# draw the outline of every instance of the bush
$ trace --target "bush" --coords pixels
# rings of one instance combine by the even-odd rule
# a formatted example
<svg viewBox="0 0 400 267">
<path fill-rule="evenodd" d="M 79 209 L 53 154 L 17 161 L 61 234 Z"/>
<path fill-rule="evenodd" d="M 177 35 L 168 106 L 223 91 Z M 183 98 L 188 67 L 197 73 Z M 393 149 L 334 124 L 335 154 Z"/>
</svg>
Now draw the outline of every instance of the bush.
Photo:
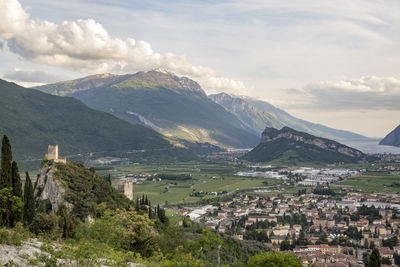
<svg viewBox="0 0 400 267">
<path fill-rule="evenodd" d="M 15 228 L 9 229 L 4 228 L 0 228 L 0 244 L 3 244 L 19 246 L 22 245 L 22 242 L 30 237 L 30 233 L 24 228 L 20 222 L 16 224 Z"/>
<path fill-rule="evenodd" d="M 299 260 L 299 259 L 294 256 L 290 254 L 275 252 L 271 252 L 267 253 L 263 251 L 251 257 L 247 265 L 247 267 L 302 267 L 302 265 Z"/>
<path fill-rule="evenodd" d="M 52 214 L 41 213 L 37 213 L 34 218 L 30 226 L 29 225 L 29 230 L 33 233 L 37 235 L 43 235 L 48 238 L 53 239 L 57 238 L 60 234 L 59 223 L 59 221 L 56 215 Z"/>
<path fill-rule="evenodd" d="M 77 234 L 78 238 L 91 240 L 105 244 L 116 249 L 137 252 L 144 256 L 148 256 L 151 255 L 155 248 L 154 240 L 155 232 L 152 221 L 145 215 L 140 215 L 133 211 L 119 210 L 113 211 L 107 210 L 101 218 L 97 219 L 91 224 L 86 225 L 86 227 L 82 227 L 81 232 Z"/>
</svg>

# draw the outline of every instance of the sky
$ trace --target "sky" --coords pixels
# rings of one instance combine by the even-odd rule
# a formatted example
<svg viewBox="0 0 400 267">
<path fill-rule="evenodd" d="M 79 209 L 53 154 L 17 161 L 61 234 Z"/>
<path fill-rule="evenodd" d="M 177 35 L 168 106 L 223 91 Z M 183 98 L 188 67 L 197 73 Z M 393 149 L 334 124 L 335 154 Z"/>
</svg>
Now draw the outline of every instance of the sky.
<svg viewBox="0 0 400 267">
<path fill-rule="evenodd" d="M 270 0 L 194 1 L 173 0 L 169 1 L 75 0 L 65 1 L 43 0 L 0 0 L 0 77 L 27 86 L 78 78 L 91 74 L 102 73 L 130 73 L 158 68 L 166 69 L 179 75 L 187 76 L 199 82 L 207 93 L 225 92 L 237 95 L 246 95 L 265 100 L 300 118 L 340 129 L 348 130 L 372 137 L 383 137 L 400 123 L 400 4 L 399 0 L 337 0 L 327 1 L 309 0 L 275 1 Z"/>
</svg>

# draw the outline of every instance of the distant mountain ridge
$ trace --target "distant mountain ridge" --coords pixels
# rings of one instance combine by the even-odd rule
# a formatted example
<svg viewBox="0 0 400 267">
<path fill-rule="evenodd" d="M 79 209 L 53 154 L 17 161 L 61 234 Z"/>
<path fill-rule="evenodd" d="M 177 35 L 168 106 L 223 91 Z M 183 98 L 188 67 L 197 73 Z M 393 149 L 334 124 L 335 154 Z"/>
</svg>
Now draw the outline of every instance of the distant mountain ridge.
<svg viewBox="0 0 400 267">
<path fill-rule="evenodd" d="M 262 134 L 261 140 L 258 146 L 246 154 L 243 158 L 250 161 L 257 162 L 266 162 L 277 161 L 285 163 L 335 163 L 340 162 L 349 163 L 367 160 L 368 156 L 364 154 L 360 151 L 334 141 L 327 139 L 314 136 L 307 133 L 297 131 L 288 127 L 284 127 L 280 130 L 267 127 Z"/>
<path fill-rule="evenodd" d="M 285 125 L 277 120 L 276 117 L 264 111 L 258 109 L 254 106 L 248 102 L 241 98 L 237 97 L 233 97 L 225 93 L 221 93 L 208 96 L 215 102 L 221 105 L 231 112 L 237 116 L 239 120 L 249 128 L 253 132 L 258 135 L 264 130 L 266 126 L 271 127 L 277 128 L 281 128 Z"/>
<path fill-rule="evenodd" d="M 400 125 L 399 125 L 382 139 L 379 143 L 381 145 L 387 145 L 400 147 Z"/>
<path fill-rule="evenodd" d="M 169 149 L 173 146 L 160 134 L 146 127 L 139 125 L 133 125 L 104 112 L 91 109 L 78 100 L 70 97 L 60 97 L 25 88 L 0 79 L 0 135 L 7 134 L 13 145 L 13 153 L 18 160 L 43 158 L 49 144 L 59 144 L 62 156 L 89 152 L 110 151 L 121 151 L 163 149 Z"/>
<path fill-rule="evenodd" d="M 210 95 L 210 98 L 230 111 L 238 116 L 242 121 L 244 123 L 250 127 L 255 131 L 262 132 L 265 126 L 277 128 L 279 129 L 285 126 L 291 127 L 296 130 L 306 132 L 314 135 L 336 140 L 355 139 L 362 139 L 367 137 L 347 131 L 334 129 L 320 124 L 313 123 L 297 118 L 265 101 L 254 99 L 250 97 L 240 96 L 231 96 L 225 93 L 221 93 L 214 95 Z"/>
<path fill-rule="evenodd" d="M 159 131 L 168 137 L 187 140 L 193 142 L 210 143 L 230 147 L 254 147 L 258 141 L 258 136 L 234 115 L 215 102 L 209 99 L 198 83 L 185 77 L 179 77 L 169 72 L 161 70 L 154 70 L 125 75 L 113 75 L 106 77 L 95 75 L 76 80 L 36 87 L 36 89 L 49 93 L 71 96 L 80 100 L 92 108 L 110 113 L 121 119 L 129 122 L 142 124 Z"/>
<path fill-rule="evenodd" d="M 80 79 L 41 86 L 34 88 L 48 93 L 77 98 L 92 108 L 113 114 L 119 118 L 134 124 L 141 124 L 151 128 L 170 138 L 202 143 L 206 142 L 225 147 L 247 148 L 256 146 L 260 135 L 266 126 L 280 129 L 285 126 L 319 136 L 340 141 L 348 139 L 364 139 L 364 136 L 346 131 L 331 128 L 299 119 L 278 108 L 266 102 L 247 97 L 232 96 L 225 93 L 207 96 L 198 83 L 186 77 L 179 77 L 172 73 L 165 70 L 153 70 L 132 74 L 120 75 L 106 74 L 92 75 Z"/>
</svg>

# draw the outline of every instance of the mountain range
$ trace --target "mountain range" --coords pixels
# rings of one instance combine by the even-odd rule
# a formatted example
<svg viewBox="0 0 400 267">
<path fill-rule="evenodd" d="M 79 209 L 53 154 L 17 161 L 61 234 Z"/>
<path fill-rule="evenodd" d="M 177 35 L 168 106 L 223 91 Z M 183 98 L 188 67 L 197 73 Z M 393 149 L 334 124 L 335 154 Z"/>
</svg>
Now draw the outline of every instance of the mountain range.
<svg viewBox="0 0 400 267">
<path fill-rule="evenodd" d="M 134 124 L 141 124 L 151 128 L 171 139 L 202 143 L 206 142 L 224 147 L 248 148 L 257 145 L 260 135 L 266 126 L 277 128 L 288 126 L 300 131 L 336 140 L 365 138 L 360 135 L 346 131 L 333 129 L 322 125 L 309 122 L 296 118 L 284 111 L 266 102 L 247 97 L 241 97 L 231 96 L 225 93 L 207 96 L 198 83 L 186 77 L 179 77 L 165 70 L 153 70 L 131 74 L 122 75 L 104 74 L 94 75 L 75 80 L 46 85 L 34 88 L 47 93 L 63 96 L 70 96 L 80 100 L 91 108 L 110 113 L 119 118 Z"/>
<path fill-rule="evenodd" d="M 110 114 L 89 108 L 78 100 L 70 97 L 63 97 L 47 94 L 36 90 L 28 89 L 0 79 L 0 135 L 7 134 L 13 145 L 13 152 L 17 160 L 39 159 L 43 158 L 49 144 L 59 144 L 61 154 L 65 156 L 73 154 L 104 151 L 108 152 L 117 151 L 148 150 L 165 150 L 172 149 L 172 145 L 160 134 L 150 128 L 139 125 L 134 125 L 119 119 Z"/>
<path fill-rule="evenodd" d="M 379 143 L 381 145 L 387 145 L 400 147 L 400 125 L 399 125 L 382 139 Z"/>
<path fill-rule="evenodd" d="M 165 71 L 150 71 L 120 76 L 108 74 L 104 75 L 96 75 L 77 80 L 58 83 L 36 88 L 42 91 L 54 94 L 71 96 L 80 100 L 87 105 L 92 108 L 110 113 L 121 119 L 125 120 L 131 123 L 140 123 L 160 132 L 169 137 L 203 143 L 208 142 L 222 146 L 237 147 L 252 147 L 257 144 L 259 137 L 249 129 L 233 114 L 220 105 L 211 100 L 205 93 L 198 83 L 185 77 L 179 77 Z"/>
<path fill-rule="evenodd" d="M 245 159 L 254 162 L 279 162 L 279 164 L 287 164 L 294 165 L 308 163 L 306 164 L 337 163 L 353 163 L 370 159 L 369 157 L 360 151 L 331 140 L 314 136 L 307 133 L 297 131 L 286 126 L 279 130 L 274 128 L 268 127 L 263 132 L 259 145 L 242 157 Z"/>
<path fill-rule="evenodd" d="M 244 124 L 248 125 L 254 132 L 261 133 L 266 126 L 280 129 L 285 126 L 314 135 L 330 139 L 338 140 L 359 139 L 367 138 L 361 135 L 347 131 L 335 129 L 319 124 L 309 122 L 295 117 L 283 110 L 276 107 L 265 101 L 258 100 L 250 97 L 240 96 L 232 96 L 224 93 L 214 95 L 210 95 L 210 98 L 238 116 Z"/>
</svg>

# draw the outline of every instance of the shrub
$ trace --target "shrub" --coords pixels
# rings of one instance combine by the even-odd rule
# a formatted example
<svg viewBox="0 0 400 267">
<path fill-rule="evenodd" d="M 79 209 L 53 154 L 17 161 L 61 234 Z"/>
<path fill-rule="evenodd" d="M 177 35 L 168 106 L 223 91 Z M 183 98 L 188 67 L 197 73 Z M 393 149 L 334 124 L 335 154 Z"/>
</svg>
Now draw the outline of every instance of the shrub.
<svg viewBox="0 0 400 267">
<path fill-rule="evenodd" d="M 11 245 L 20 246 L 24 240 L 25 240 L 30 237 L 30 233 L 24 228 L 20 222 L 16 224 L 15 228 L 9 229 L 4 228 L 0 228 L 0 244 L 4 244 Z"/>
<path fill-rule="evenodd" d="M 267 253 L 263 251 L 253 256 L 252 256 L 248 262 L 247 267 L 302 267 L 302 265 L 298 259 L 294 256 L 290 254 L 275 252 L 271 252 Z"/>
<path fill-rule="evenodd" d="M 37 235 L 43 235 L 51 239 L 53 239 L 59 236 L 60 234 L 60 230 L 58 224 L 58 219 L 56 215 L 52 214 L 41 213 L 37 213 L 34 218 L 29 228 L 31 232 Z"/>
<path fill-rule="evenodd" d="M 107 210 L 103 216 L 92 223 L 82 228 L 78 236 L 87 239 L 107 244 L 107 245 L 116 249 L 137 252 L 144 256 L 148 256 L 151 255 L 155 248 L 154 240 L 155 232 L 152 221 L 145 215 L 140 215 L 132 210 L 127 211 L 125 210 L 119 210 L 113 211 Z"/>
</svg>

